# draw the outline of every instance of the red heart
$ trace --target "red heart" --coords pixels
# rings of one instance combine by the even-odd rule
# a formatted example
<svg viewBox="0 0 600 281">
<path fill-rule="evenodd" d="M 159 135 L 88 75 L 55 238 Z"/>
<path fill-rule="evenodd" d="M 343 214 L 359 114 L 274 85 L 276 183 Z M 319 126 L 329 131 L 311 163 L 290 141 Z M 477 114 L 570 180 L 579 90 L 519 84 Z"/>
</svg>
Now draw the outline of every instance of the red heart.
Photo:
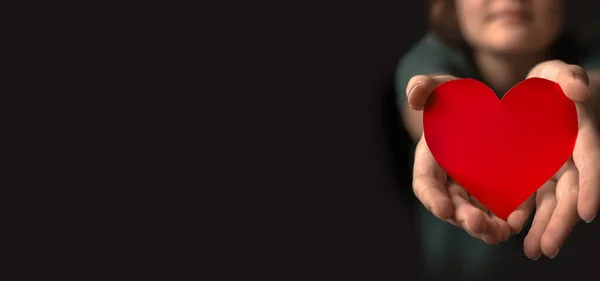
<svg viewBox="0 0 600 281">
<path fill-rule="evenodd" d="M 446 82 L 435 88 L 425 107 L 423 117 L 424 134 L 428 147 L 437 162 L 457 184 L 461 186 L 497 216 L 504 220 L 529 197 L 556 173 L 572 154 L 578 131 L 578 118 L 574 102 L 567 98 L 557 83 L 542 78 L 530 78 L 514 86 L 500 101 L 491 89 L 484 84 L 474 79 L 460 79 Z"/>
</svg>

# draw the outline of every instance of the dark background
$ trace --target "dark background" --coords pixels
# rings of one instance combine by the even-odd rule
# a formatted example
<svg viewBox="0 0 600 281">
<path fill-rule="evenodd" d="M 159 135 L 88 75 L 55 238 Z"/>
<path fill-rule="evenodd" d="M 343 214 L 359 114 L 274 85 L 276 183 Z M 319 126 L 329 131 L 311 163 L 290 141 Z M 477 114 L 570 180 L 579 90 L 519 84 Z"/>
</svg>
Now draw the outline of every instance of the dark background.
<svg viewBox="0 0 600 281">
<path fill-rule="evenodd" d="M 219 179 L 223 186 L 239 185 L 243 191 L 231 194 L 229 201 L 238 208 L 231 223 L 240 222 L 226 244 L 232 251 L 221 250 L 222 259 L 231 261 L 223 275 L 256 276 L 271 280 L 419 280 L 419 251 L 414 218 L 416 203 L 411 188 L 412 143 L 404 130 L 395 107 L 393 77 L 397 61 L 426 31 L 426 2 L 397 0 L 326 3 L 295 3 L 243 4 L 253 8 L 251 12 L 239 6 L 228 14 L 237 21 L 227 26 L 243 35 L 224 49 L 234 54 L 236 62 L 217 68 L 230 71 L 227 85 L 239 86 L 240 97 L 230 102 L 229 109 L 234 113 L 229 119 L 243 130 L 224 143 L 235 156 L 230 162 L 218 162 L 228 167 L 228 173 Z M 599 21 L 594 19 L 600 9 L 600 2 L 592 0 L 568 2 L 568 25 L 586 38 L 597 41 Z M 590 264 L 582 264 L 582 275 L 587 269 L 594 270 L 595 256 L 590 256 Z M 579 234 L 578 239 L 593 235 L 589 232 Z M 600 249 L 598 242 L 589 249 Z"/>
</svg>

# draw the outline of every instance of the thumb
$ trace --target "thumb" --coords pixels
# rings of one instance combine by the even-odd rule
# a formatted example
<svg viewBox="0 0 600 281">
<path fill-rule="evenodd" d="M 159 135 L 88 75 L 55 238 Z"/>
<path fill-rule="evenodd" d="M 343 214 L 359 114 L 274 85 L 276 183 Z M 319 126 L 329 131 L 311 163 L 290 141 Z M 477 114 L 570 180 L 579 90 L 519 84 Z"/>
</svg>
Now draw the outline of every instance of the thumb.
<svg viewBox="0 0 600 281">
<path fill-rule="evenodd" d="M 406 92 L 409 106 L 415 110 L 423 110 L 429 96 L 432 92 L 435 87 L 442 83 L 452 80 L 458 79 L 459 78 L 449 75 L 417 75 L 412 77 L 407 86 Z"/>
<path fill-rule="evenodd" d="M 576 102 L 585 102 L 588 98 L 590 93 L 589 90 L 589 78 L 585 70 L 580 66 L 568 64 L 561 61 L 556 60 L 552 61 L 546 61 L 535 66 L 530 72 L 527 78 L 537 77 L 546 79 L 558 83 L 565 94 L 568 98 Z"/>
<path fill-rule="evenodd" d="M 523 226 L 528 219 L 535 205 L 535 193 L 523 203 L 512 213 L 508 216 L 507 221 L 510 227 L 511 233 L 518 233 L 522 230 Z"/>
</svg>

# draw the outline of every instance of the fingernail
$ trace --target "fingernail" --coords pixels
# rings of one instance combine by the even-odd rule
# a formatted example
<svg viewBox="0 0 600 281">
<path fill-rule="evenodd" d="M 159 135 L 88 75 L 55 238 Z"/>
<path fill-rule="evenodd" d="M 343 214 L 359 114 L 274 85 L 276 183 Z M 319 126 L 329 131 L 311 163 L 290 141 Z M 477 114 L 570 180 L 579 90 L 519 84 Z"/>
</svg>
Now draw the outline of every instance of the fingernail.
<svg viewBox="0 0 600 281">
<path fill-rule="evenodd" d="M 559 249 L 557 249 L 556 253 L 552 256 L 548 258 L 553 259 L 558 255 L 559 252 Z"/>
<path fill-rule="evenodd" d="M 588 223 L 588 224 L 592 222 L 596 216 L 598 214 L 595 214 L 591 219 L 587 220 L 586 219 L 586 223 Z"/>
<path fill-rule="evenodd" d="M 584 87 L 589 88 L 589 85 L 588 85 L 582 77 L 578 76 L 576 76 L 576 80 L 578 80 Z M 588 88 L 587 95 L 588 93 L 588 97 L 591 94 Z"/>
<path fill-rule="evenodd" d="M 408 95 L 409 96 L 411 95 L 413 90 L 419 85 L 421 81 L 417 81 L 409 90 Z"/>
<path fill-rule="evenodd" d="M 535 258 L 533 258 L 533 260 L 537 260 L 541 257 L 542 253 L 541 253 Z"/>
</svg>

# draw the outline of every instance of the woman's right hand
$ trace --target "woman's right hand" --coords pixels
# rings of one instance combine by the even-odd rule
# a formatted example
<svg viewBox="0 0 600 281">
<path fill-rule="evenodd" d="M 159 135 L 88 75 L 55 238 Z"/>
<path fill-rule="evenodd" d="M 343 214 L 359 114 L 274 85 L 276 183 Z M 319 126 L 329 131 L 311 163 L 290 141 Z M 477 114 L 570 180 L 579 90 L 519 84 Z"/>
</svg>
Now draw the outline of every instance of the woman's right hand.
<svg viewBox="0 0 600 281">
<path fill-rule="evenodd" d="M 422 122 L 420 127 L 421 136 L 416 147 L 413 174 L 413 191 L 422 204 L 436 217 L 463 229 L 472 236 L 490 244 L 495 244 L 507 240 L 510 236 L 510 232 L 519 232 L 528 218 L 529 210 L 524 207 L 531 205 L 533 197 L 529 199 L 518 209 L 509 216 L 508 222 L 501 219 L 492 214 L 465 190 L 449 178 L 446 173 L 437 163 L 428 147 L 422 131 Z M 406 92 L 409 106 L 414 116 L 420 116 L 429 96 L 435 87 L 444 82 L 458 78 L 448 75 L 419 75 L 413 77 L 408 83 Z M 418 115 L 414 111 L 420 112 Z"/>
</svg>

